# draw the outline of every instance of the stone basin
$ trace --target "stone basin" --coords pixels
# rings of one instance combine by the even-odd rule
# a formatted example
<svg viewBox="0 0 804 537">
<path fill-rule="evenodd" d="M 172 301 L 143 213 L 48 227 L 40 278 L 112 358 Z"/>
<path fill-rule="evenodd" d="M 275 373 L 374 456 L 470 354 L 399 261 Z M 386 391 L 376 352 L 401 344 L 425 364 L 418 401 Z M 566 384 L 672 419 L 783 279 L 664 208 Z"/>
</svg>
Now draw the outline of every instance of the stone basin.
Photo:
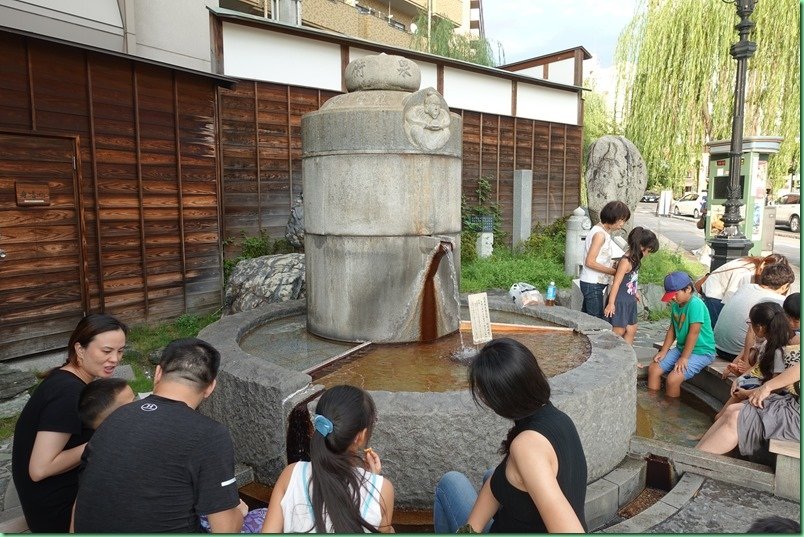
<svg viewBox="0 0 804 537">
<path fill-rule="evenodd" d="M 498 448 L 511 423 L 476 405 L 467 390 L 441 392 L 405 392 L 371 391 L 378 413 L 378 420 L 371 443 L 383 459 L 383 473 L 393 481 L 396 491 L 396 504 L 403 508 L 431 508 L 436 481 L 448 470 L 460 470 L 477 482 L 485 470 L 499 462 Z M 225 317 L 202 330 L 199 337 L 213 344 L 223 355 L 216 391 L 201 407 L 202 412 L 227 425 L 232 433 L 237 461 L 252 466 L 256 481 L 272 485 L 286 464 L 285 441 L 288 414 L 296 406 L 314 396 L 321 388 L 305 373 L 289 369 L 242 351 L 239 343 L 246 334 L 272 320 L 304 314 L 307 302 L 299 300 L 271 305 Z M 489 298 L 490 309 L 539 319 L 574 329 L 588 337 L 591 349 L 588 359 L 578 367 L 550 378 L 553 403 L 572 417 L 578 429 L 587 458 L 589 483 L 611 471 L 626 456 L 630 439 L 636 428 L 636 357 L 632 348 L 612 333 L 608 323 L 567 308 L 542 306 L 519 308 L 506 300 Z"/>
</svg>

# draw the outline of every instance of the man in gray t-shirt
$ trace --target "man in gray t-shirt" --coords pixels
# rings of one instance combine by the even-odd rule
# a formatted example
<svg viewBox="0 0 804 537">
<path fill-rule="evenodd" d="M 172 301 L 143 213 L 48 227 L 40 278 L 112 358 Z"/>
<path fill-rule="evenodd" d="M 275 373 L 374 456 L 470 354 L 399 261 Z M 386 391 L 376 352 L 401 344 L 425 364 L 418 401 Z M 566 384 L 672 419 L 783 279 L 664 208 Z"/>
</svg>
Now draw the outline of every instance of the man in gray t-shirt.
<svg viewBox="0 0 804 537">
<path fill-rule="evenodd" d="M 791 284 L 795 279 L 794 273 L 787 262 L 766 266 L 760 274 L 760 284 L 747 284 L 737 290 L 724 306 L 719 316 L 714 329 L 714 335 L 718 355 L 725 359 L 732 360 L 743 352 L 744 348 L 753 344 L 753 333 L 749 331 L 747 321 L 752 307 L 760 302 L 771 301 L 782 304 Z"/>
<path fill-rule="evenodd" d="M 121 407 L 110 415 L 97 430 L 84 452 L 73 521 L 75 532 L 131 533 L 201 532 L 199 516 L 206 513 L 212 532 L 239 533 L 246 506 L 240 501 L 234 475 L 234 453 L 231 438 L 225 426 L 197 412 L 196 408 L 214 389 L 221 356 L 210 344 L 197 339 L 176 340 L 167 346 L 155 374 L 153 395 Z"/>
</svg>

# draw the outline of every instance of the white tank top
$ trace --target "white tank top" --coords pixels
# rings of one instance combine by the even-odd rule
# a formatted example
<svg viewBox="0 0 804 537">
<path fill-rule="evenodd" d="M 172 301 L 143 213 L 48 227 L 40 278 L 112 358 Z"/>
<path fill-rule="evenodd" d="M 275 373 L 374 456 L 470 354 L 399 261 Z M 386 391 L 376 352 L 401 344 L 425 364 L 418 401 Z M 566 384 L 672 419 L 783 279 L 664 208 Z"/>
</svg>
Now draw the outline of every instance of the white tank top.
<svg viewBox="0 0 804 537">
<path fill-rule="evenodd" d="M 293 470 L 286 491 L 280 503 L 282 508 L 284 520 L 283 533 L 303 533 L 314 532 L 315 521 L 310 494 L 311 462 L 297 462 Z M 379 527 L 382 520 L 382 514 L 380 496 L 384 478 L 379 475 L 371 473 L 361 468 L 355 468 L 362 481 L 360 496 L 361 504 L 360 511 L 362 518 L 375 527 Z M 328 533 L 334 532 L 328 516 L 326 522 Z"/>
<path fill-rule="evenodd" d="M 604 237 L 604 241 L 596 258 L 597 262 L 608 267 L 612 266 L 611 242 L 611 235 L 599 224 L 592 227 L 585 239 L 584 246 L 583 263 L 580 274 L 580 280 L 587 283 L 604 284 L 609 284 L 613 279 L 611 275 L 586 267 L 585 262 L 595 234 L 602 233 Z"/>
</svg>

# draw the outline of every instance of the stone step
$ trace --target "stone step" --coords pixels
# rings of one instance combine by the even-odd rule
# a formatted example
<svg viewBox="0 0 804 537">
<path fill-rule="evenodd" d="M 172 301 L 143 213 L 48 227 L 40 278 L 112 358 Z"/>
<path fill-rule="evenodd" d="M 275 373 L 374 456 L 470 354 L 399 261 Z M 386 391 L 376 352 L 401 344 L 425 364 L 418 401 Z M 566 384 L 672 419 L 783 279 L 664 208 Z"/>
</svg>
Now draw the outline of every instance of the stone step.
<svg viewBox="0 0 804 537">
<path fill-rule="evenodd" d="M 691 447 L 681 446 L 657 440 L 633 436 L 630 441 L 629 456 L 643 458 L 650 454 L 668 458 L 676 472 L 680 475 L 687 472 L 757 490 L 772 493 L 774 489 L 774 472 L 770 467 L 723 455 L 717 455 L 704 452 Z"/>
</svg>

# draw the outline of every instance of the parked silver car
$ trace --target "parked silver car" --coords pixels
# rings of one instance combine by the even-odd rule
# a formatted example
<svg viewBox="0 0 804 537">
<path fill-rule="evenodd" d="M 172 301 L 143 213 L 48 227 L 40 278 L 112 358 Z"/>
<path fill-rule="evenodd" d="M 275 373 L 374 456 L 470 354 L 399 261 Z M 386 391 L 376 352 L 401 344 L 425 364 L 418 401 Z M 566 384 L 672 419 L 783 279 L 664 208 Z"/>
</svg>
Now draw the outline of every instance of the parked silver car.
<svg viewBox="0 0 804 537">
<path fill-rule="evenodd" d="M 707 197 L 707 192 L 692 192 L 684 195 L 678 200 L 673 203 L 673 213 L 676 215 L 683 215 L 681 214 L 691 215 L 695 218 L 698 219 L 706 205 Z"/>
<path fill-rule="evenodd" d="M 774 205 L 776 208 L 776 225 L 784 225 L 789 227 L 792 232 L 800 232 L 800 221 L 801 207 L 800 192 L 786 194 L 779 198 Z"/>
</svg>

